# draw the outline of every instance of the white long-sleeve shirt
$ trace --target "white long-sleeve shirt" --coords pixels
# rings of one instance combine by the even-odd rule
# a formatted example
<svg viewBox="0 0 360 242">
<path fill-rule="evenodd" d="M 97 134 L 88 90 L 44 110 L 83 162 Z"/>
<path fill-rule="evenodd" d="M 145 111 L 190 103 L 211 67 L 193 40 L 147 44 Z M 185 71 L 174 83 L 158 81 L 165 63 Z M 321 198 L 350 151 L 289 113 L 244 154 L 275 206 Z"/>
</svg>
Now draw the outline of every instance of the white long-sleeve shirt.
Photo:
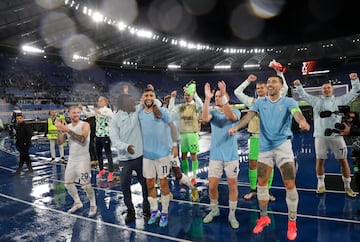
<svg viewBox="0 0 360 242">
<path fill-rule="evenodd" d="M 98 113 L 94 110 L 96 109 L 89 110 L 89 111 L 83 108 L 83 113 L 87 116 L 95 115 L 96 123 L 96 137 L 108 137 L 109 135 L 109 127 L 111 119 L 113 116 L 114 115 L 112 110 L 106 106 L 98 109 L 97 110 L 101 113 Z"/>
</svg>

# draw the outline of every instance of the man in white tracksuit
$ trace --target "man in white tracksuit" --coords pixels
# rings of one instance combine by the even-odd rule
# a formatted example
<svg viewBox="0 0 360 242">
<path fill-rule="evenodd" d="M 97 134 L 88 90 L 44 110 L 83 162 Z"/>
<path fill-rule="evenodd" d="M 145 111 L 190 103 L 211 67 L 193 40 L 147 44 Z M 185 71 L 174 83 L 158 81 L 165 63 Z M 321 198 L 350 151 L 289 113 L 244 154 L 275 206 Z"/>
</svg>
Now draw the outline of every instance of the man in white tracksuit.
<svg viewBox="0 0 360 242">
<path fill-rule="evenodd" d="M 316 159 L 316 172 L 318 181 L 316 194 L 324 194 L 326 190 L 325 183 L 325 171 L 324 164 L 329 149 L 333 152 L 340 165 L 342 173 L 342 177 L 344 184 L 344 189 L 347 196 L 354 198 L 356 195 L 353 191 L 350 186 L 351 179 L 350 174 L 350 170 L 347 158 L 347 147 L 343 137 L 335 132 L 327 136 L 324 131 L 327 129 L 334 129 L 335 123 L 341 123 L 341 116 L 333 114 L 329 117 L 320 117 L 320 113 L 324 111 L 329 111 L 333 112 L 338 111 L 338 106 L 347 104 L 359 94 L 357 93 L 360 89 L 360 85 L 358 75 L 355 73 L 350 73 L 349 76 L 351 80 L 352 88 L 350 92 L 336 98 L 333 94 L 333 88 L 330 82 L 323 84 L 321 90 L 323 95 L 319 96 L 313 96 L 307 93 L 306 93 L 299 80 L 295 80 L 294 84 L 301 99 L 305 100 L 307 102 L 313 107 L 314 119 L 314 131 Z"/>
</svg>

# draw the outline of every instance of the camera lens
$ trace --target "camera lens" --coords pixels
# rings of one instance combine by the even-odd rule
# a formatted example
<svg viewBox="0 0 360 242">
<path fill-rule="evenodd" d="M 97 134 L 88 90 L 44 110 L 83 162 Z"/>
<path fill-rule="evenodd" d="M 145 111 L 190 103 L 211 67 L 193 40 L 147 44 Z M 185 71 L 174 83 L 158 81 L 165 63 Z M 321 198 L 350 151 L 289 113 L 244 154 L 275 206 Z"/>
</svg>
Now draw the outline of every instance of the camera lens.
<svg viewBox="0 0 360 242">
<path fill-rule="evenodd" d="M 330 136 L 333 132 L 333 130 L 329 128 L 325 129 L 324 135 L 326 136 Z"/>
<path fill-rule="evenodd" d="M 336 123 L 335 126 L 336 129 L 343 130 L 345 129 L 345 125 L 341 123 Z"/>
</svg>

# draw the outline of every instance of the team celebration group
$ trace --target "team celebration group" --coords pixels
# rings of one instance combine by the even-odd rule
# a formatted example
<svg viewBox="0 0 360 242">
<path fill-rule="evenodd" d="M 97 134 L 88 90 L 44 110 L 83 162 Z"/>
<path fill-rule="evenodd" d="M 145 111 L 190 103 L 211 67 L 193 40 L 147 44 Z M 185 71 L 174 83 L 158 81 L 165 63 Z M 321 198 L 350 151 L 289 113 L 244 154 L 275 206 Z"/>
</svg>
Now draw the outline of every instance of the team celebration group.
<svg viewBox="0 0 360 242">
<path fill-rule="evenodd" d="M 276 71 L 265 81 L 259 81 L 255 75 L 251 73 L 234 91 L 235 96 L 248 108 L 248 112 L 241 118 L 241 112 L 229 103 L 230 98 L 224 81 L 219 81 L 215 87 L 205 83 L 203 100 L 197 95 L 195 82 L 188 83 L 183 89 L 184 103 L 174 104 L 178 92 L 174 91 L 165 98 L 163 103 L 158 100 L 153 85 L 148 85 L 142 94 L 140 103 L 124 89 L 124 93 L 119 95 L 117 104 L 118 110 L 114 113 L 108 106 L 107 98 L 99 96 L 97 108 L 91 108 L 80 105 L 70 107 L 68 111 L 69 123 L 53 115 L 48 119 L 47 135 L 51 143 L 51 157 L 55 159 L 55 143 L 61 144 L 68 141 L 69 154 L 65 172 L 65 187 L 75 203 L 67 212 L 74 213 L 83 206 L 75 184 L 79 181 L 90 201 L 89 217 L 95 216 L 97 212 L 95 192 L 91 184 L 91 161 L 97 160 L 99 168 L 97 178 L 112 181 L 114 169 L 111 147 L 116 148 L 118 155 L 121 187 L 127 211 L 125 223 L 135 222 L 135 209 L 132 201 L 131 184 L 134 170 L 142 187 L 143 205 L 143 214 L 149 224 L 157 224 L 161 227 L 167 226 L 169 218 L 168 208 L 171 197 L 168 180 L 171 170 L 179 183 L 190 188 L 193 202 L 199 200 L 196 177 L 199 164 L 197 156 L 199 149 L 199 123 L 209 123 L 211 128 L 211 140 L 208 172 L 210 207 L 210 211 L 203 219 L 203 223 L 210 223 L 215 217 L 220 215 L 218 186 L 224 171 L 227 181 L 229 194 L 229 205 L 228 220 L 231 227 L 236 230 L 239 226 L 235 213 L 237 208 L 239 165 L 237 131 L 246 127 L 249 134 L 249 175 L 250 191 L 243 197 L 248 200 L 257 197 L 260 214 L 252 233 L 259 234 L 272 222 L 267 212 L 268 203 L 277 200 L 270 192 L 275 166 L 279 169 L 286 191 L 285 198 L 288 210 L 288 223 L 287 238 L 294 241 L 298 235 L 296 223 L 299 198 L 295 183 L 296 172 L 292 142 L 292 119 L 296 121 L 300 130 L 309 131 L 310 127 L 294 98 L 287 97 L 288 87 L 284 76 L 285 70 L 280 63 L 273 61 L 268 65 Z M 333 152 L 340 165 L 346 195 L 350 197 L 357 196 L 350 186 L 351 174 L 347 158 L 347 147 L 343 137 L 337 133 L 325 136 L 325 129 L 333 127 L 340 117 L 333 116 L 326 118 L 319 117 L 322 110 L 335 111 L 339 105 L 345 105 L 358 96 L 360 85 L 357 73 L 349 73 L 352 88 L 349 92 L 339 97 L 334 97 L 332 83 L 324 83 L 321 88 L 322 96 L 312 96 L 305 91 L 298 79 L 293 82 L 300 97 L 313 107 L 315 148 L 316 156 L 317 194 L 326 193 L 324 164 L 329 149 Z M 24 123 L 24 118 L 20 113 L 16 118 L 17 123 L 16 144 L 20 152 L 19 174 L 23 165 L 27 164 L 29 172 L 33 172 L 28 152 L 30 143 Z M 248 96 L 243 92 L 251 82 L 256 82 L 256 98 Z M 161 206 L 157 199 L 156 184 L 160 185 L 161 195 Z M 107 158 L 108 172 L 104 170 L 103 149 Z M 64 151 L 60 150 L 61 159 L 64 159 Z M 82 114 L 88 117 L 86 121 L 81 119 Z M 214 105 L 210 104 L 214 97 Z"/>
</svg>

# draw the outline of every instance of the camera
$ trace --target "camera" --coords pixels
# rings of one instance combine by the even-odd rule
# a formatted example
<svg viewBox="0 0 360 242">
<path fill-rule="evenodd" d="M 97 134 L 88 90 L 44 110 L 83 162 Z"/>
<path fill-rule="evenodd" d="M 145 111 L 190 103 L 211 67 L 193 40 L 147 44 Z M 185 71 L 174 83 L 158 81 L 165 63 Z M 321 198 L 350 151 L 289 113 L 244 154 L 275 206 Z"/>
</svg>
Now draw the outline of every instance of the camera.
<svg viewBox="0 0 360 242">
<path fill-rule="evenodd" d="M 346 105 L 341 105 L 339 106 L 338 107 L 338 111 L 333 111 L 335 112 L 330 111 L 326 111 L 320 112 L 320 117 L 322 118 L 326 118 L 332 116 L 333 114 L 341 117 L 341 122 L 339 123 L 335 123 L 334 128 L 334 129 L 329 128 L 325 129 L 324 135 L 326 136 L 330 136 L 334 133 L 339 133 L 346 128 L 344 123 L 345 123 L 350 126 L 355 126 L 353 125 L 359 126 L 359 122 L 358 115 L 355 113 L 350 111 L 350 107 Z"/>
</svg>

